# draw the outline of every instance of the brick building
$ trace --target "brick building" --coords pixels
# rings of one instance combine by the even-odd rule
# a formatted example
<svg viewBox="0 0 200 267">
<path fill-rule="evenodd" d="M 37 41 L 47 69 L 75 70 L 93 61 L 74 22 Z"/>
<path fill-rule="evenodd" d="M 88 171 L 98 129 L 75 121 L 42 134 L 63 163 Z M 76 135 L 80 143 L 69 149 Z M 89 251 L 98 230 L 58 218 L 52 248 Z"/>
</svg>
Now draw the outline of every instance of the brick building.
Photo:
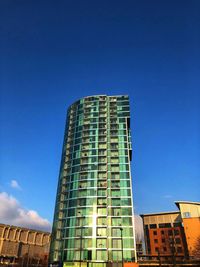
<svg viewBox="0 0 200 267">
<path fill-rule="evenodd" d="M 154 257 L 160 256 L 166 258 L 176 254 L 176 257 L 182 258 L 187 257 L 187 248 L 185 236 L 183 227 L 181 223 L 181 218 L 179 212 L 165 212 L 161 213 L 146 214 L 142 215 L 144 226 L 145 241 L 146 249 L 146 253 Z"/>
<path fill-rule="evenodd" d="M 150 259 L 156 258 L 160 258 L 166 260 L 173 258 L 176 260 L 190 259 L 195 258 L 194 252 L 197 240 L 200 236 L 200 203 L 194 202 L 179 201 L 175 203 L 179 210 L 180 211 L 168 212 L 155 213 L 149 214 L 145 214 L 141 215 L 143 221 L 145 241 L 146 250 L 146 254 Z"/>
</svg>

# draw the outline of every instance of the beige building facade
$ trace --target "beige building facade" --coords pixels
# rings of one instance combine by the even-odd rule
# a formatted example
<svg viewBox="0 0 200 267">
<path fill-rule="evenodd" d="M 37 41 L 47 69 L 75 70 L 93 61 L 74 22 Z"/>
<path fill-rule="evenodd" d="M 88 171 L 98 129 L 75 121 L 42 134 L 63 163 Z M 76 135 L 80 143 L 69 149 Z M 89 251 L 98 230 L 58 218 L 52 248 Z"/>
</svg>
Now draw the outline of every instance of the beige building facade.
<svg viewBox="0 0 200 267">
<path fill-rule="evenodd" d="M 47 266 L 48 260 L 49 249 L 50 239 L 50 233 L 19 227 L 10 225 L 0 224 L 0 265 L 12 263 L 21 266 L 30 266 L 33 264 L 38 264 L 38 266 Z"/>
</svg>

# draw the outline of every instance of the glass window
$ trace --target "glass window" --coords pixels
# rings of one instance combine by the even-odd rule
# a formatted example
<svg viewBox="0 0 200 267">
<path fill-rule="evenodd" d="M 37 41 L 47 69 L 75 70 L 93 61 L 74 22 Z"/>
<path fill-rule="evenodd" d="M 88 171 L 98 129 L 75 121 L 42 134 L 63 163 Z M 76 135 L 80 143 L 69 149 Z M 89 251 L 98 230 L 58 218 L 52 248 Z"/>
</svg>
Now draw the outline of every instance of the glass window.
<svg viewBox="0 0 200 267">
<path fill-rule="evenodd" d="M 182 253 L 183 251 L 182 247 L 177 247 L 177 251 L 178 253 Z"/>
<path fill-rule="evenodd" d="M 129 165 L 127 164 L 121 164 L 119 165 L 120 167 L 120 172 L 127 171 L 129 170 Z"/>
<path fill-rule="evenodd" d="M 179 235 L 179 230 L 177 229 L 175 229 L 174 232 L 175 235 Z"/>
<path fill-rule="evenodd" d="M 121 201 L 121 206 L 131 206 L 131 198 L 122 198 Z"/>
<path fill-rule="evenodd" d="M 120 187 L 130 187 L 130 180 L 121 180 L 120 183 Z"/>
<path fill-rule="evenodd" d="M 172 230 L 168 230 L 168 234 L 170 237 L 173 233 Z"/>
<path fill-rule="evenodd" d="M 122 219 L 120 218 L 112 218 L 112 226 L 121 226 L 122 224 Z"/>
<path fill-rule="evenodd" d="M 107 251 L 105 250 L 97 250 L 97 260 L 102 260 L 107 261 Z M 97 263 L 93 266 L 98 267 L 105 267 L 105 264 L 103 263 Z"/>
<path fill-rule="evenodd" d="M 106 248 L 106 239 L 101 239 L 103 238 L 99 239 L 97 237 L 97 248 Z"/>
<path fill-rule="evenodd" d="M 120 175 L 115 173 L 111 173 L 111 179 L 119 180 L 118 179 L 120 178 Z"/>
<path fill-rule="evenodd" d="M 115 249 L 121 249 L 121 239 L 112 239 L 112 247 Z"/>
<path fill-rule="evenodd" d="M 123 227 L 123 237 L 132 237 L 133 235 L 133 228 L 131 227 Z"/>
<path fill-rule="evenodd" d="M 191 217 L 191 213 L 189 212 L 184 212 L 183 214 L 183 218 L 190 218 Z"/>
<path fill-rule="evenodd" d="M 105 198 L 98 198 L 97 201 L 97 205 L 102 205 L 106 206 L 107 203 L 107 199 Z"/>
<path fill-rule="evenodd" d="M 106 187 L 107 187 L 107 183 L 106 180 L 101 180 L 100 182 L 99 180 L 97 186 L 99 187 L 103 187 L 101 188 Z"/>
<path fill-rule="evenodd" d="M 120 261 L 122 258 L 122 252 L 120 251 L 112 251 L 112 255 L 111 253 L 112 257 L 111 255 L 113 261 Z"/>
<path fill-rule="evenodd" d="M 119 228 L 112 228 L 112 237 L 121 237 L 121 232 Z"/>
<path fill-rule="evenodd" d="M 115 172 L 119 172 L 119 166 L 111 165 L 111 171 Z"/>
<path fill-rule="evenodd" d="M 92 236 L 92 228 L 91 227 L 87 227 L 83 229 L 83 236 Z"/>
<path fill-rule="evenodd" d="M 98 208 L 98 215 L 106 215 L 107 213 L 107 209 L 105 208 Z"/>
<path fill-rule="evenodd" d="M 98 189 L 98 196 L 106 196 L 107 191 L 105 190 L 107 189 Z"/>
<path fill-rule="evenodd" d="M 114 197 L 120 197 L 120 190 L 118 189 L 113 189 L 115 190 L 111 190 L 111 196 Z"/>
<path fill-rule="evenodd" d="M 123 254 L 125 260 L 128 261 L 133 261 L 134 263 L 135 260 L 134 255 L 134 251 L 132 250 L 125 250 L 124 252 L 124 256 Z"/>
<path fill-rule="evenodd" d="M 74 248 L 80 248 L 80 239 L 75 239 L 74 246 Z"/>
<path fill-rule="evenodd" d="M 107 229 L 105 228 L 97 228 L 97 236 L 105 236 L 107 235 L 106 231 L 107 233 Z"/>
<path fill-rule="evenodd" d="M 125 226 L 131 226 L 132 224 L 132 217 L 123 217 L 122 220 L 122 225 Z"/>
<path fill-rule="evenodd" d="M 107 167 L 105 164 L 102 164 L 98 166 L 98 169 L 102 171 L 106 171 Z"/>
<path fill-rule="evenodd" d="M 119 199 L 112 199 L 112 206 L 121 206 L 121 200 Z"/>
<path fill-rule="evenodd" d="M 114 164 L 119 163 L 119 159 L 117 158 L 111 158 L 110 161 L 113 165 L 114 162 Z"/>
<path fill-rule="evenodd" d="M 107 223 L 107 218 L 103 217 L 98 217 L 97 222 L 98 220 L 98 225 L 106 225 Z"/>
<path fill-rule="evenodd" d="M 121 216 L 121 208 L 111 208 L 110 212 L 111 211 L 110 213 L 112 213 L 109 215 L 114 216 Z"/>
<path fill-rule="evenodd" d="M 110 155 L 112 156 L 110 157 L 117 157 L 118 155 L 118 151 L 111 151 Z"/>
<path fill-rule="evenodd" d="M 132 209 L 130 208 L 122 208 L 121 211 L 122 209 L 122 214 L 123 216 L 128 215 L 130 215 L 131 217 L 132 213 Z"/>
<path fill-rule="evenodd" d="M 123 241 L 123 247 L 126 248 L 133 248 L 134 244 L 133 243 L 133 239 L 131 238 L 132 239 L 126 238 L 124 238 Z"/>
<path fill-rule="evenodd" d="M 174 225 L 172 226 L 177 227 L 181 227 L 182 226 L 181 222 L 176 222 L 172 224 Z"/>
</svg>

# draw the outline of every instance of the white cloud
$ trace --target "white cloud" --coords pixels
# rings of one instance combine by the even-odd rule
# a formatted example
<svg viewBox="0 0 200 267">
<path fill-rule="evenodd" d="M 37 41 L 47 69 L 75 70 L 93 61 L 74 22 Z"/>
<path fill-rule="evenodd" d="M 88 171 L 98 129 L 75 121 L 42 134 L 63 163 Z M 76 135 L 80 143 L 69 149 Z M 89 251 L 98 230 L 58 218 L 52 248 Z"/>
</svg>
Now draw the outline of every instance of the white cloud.
<svg viewBox="0 0 200 267">
<path fill-rule="evenodd" d="M 21 206 L 17 199 L 16 200 L 13 196 L 9 195 L 5 192 L 1 192 L 0 195 L 0 222 L 3 223 L 8 224 L 25 227 L 33 229 L 48 231 L 51 231 L 51 226 L 50 222 L 46 219 L 42 218 L 36 211 L 32 210 L 27 210 Z"/>
<path fill-rule="evenodd" d="M 16 180 L 11 180 L 10 186 L 13 188 L 20 190 L 21 190 L 21 188 Z"/>
<path fill-rule="evenodd" d="M 138 241 L 142 241 L 144 238 L 143 224 L 142 219 L 139 215 L 135 215 L 134 218 L 135 227 L 136 239 Z"/>
</svg>

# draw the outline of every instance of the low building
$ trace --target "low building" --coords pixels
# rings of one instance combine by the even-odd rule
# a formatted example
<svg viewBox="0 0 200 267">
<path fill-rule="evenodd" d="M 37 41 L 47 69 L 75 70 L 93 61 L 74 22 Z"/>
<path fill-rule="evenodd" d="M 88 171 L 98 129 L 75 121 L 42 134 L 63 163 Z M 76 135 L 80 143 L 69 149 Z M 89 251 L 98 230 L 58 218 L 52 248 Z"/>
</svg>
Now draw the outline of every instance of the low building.
<svg viewBox="0 0 200 267">
<path fill-rule="evenodd" d="M 187 249 L 186 241 L 184 231 L 181 221 L 180 212 L 164 212 L 160 213 L 147 214 L 141 215 L 143 219 L 144 227 L 145 243 L 147 256 L 148 255 L 153 258 L 160 257 L 167 259 L 173 256 L 179 257 L 180 260 L 188 256 Z"/>
<path fill-rule="evenodd" d="M 187 245 L 187 250 L 188 248 L 189 255 L 192 259 L 196 257 L 196 249 L 198 246 L 200 250 L 200 202 L 195 202 L 177 201 L 179 202 L 175 202 L 175 203 L 180 211 L 181 218 L 184 229 Z"/>
<path fill-rule="evenodd" d="M 10 264 L 11 263 L 17 266 L 30 266 L 34 265 L 41 266 L 47 266 L 48 262 L 49 249 L 50 239 L 50 233 L 46 232 L 29 229 L 16 226 L 6 225 L 4 224 L 0 224 L 0 265 Z"/>
<path fill-rule="evenodd" d="M 191 259 L 195 258 L 195 248 L 197 247 L 197 243 L 200 238 L 200 202 L 195 202 L 177 201 L 175 203 L 179 210 L 178 211 L 147 214 L 141 215 L 143 221 L 145 241 L 146 251 L 146 256 L 152 259 L 169 260 L 170 258 L 175 261 L 178 260 L 182 260 Z"/>
</svg>

